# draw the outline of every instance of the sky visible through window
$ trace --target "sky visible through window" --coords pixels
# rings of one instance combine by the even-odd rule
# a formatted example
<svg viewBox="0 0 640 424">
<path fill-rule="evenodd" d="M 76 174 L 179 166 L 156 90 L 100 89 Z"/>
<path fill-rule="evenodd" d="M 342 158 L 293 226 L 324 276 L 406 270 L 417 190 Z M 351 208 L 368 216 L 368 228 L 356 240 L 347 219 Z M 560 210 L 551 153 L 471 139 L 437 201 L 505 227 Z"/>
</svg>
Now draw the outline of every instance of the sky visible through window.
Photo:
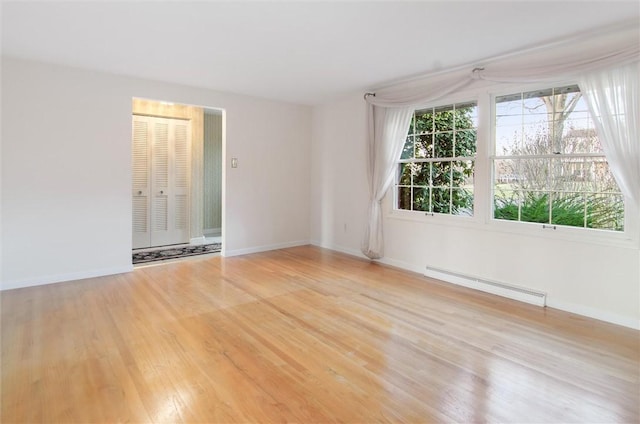
<svg viewBox="0 0 640 424">
<path fill-rule="evenodd" d="M 531 143 L 534 137 L 550 137 L 550 129 L 554 116 L 553 112 L 549 112 L 541 97 L 527 97 L 527 92 L 521 98 L 497 102 L 495 106 L 496 123 L 495 128 L 495 155 L 512 155 L 515 149 L 523 147 L 526 143 Z M 578 97 L 575 107 L 568 116 L 564 118 L 562 139 L 574 134 L 595 134 L 594 125 L 584 99 L 579 93 L 568 93 L 566 102 L 569 103 L 574 97 Z M 586 145 L 578 146 L 568 146 L 565 148 L 573 150 L 559 153 L 601 153 L 600 143 L 588 149 Z M 550 141 L 547 151 L 540 151 L 539 154 L 552 154 L 556 152 Z M 583 150 L 579 152 L 575 148 Z"/>
</svg>

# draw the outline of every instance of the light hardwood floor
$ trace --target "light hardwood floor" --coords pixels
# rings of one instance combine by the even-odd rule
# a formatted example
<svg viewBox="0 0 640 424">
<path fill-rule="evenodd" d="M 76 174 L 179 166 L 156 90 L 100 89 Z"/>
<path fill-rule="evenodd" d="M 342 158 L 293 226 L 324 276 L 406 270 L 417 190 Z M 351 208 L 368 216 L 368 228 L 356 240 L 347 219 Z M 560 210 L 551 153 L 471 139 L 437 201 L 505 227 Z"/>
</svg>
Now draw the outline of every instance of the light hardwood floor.
<svg viewBox="0 0 640 424">
<path fill-rule="evenodd" d="M 371 263 L 326 250 L 307 246 L 232 258 L 208 258 L 139 269 L 132 273 L 2 292 L 2 422 L 170 422 L 430 422 L 639 422 L 639 332 L 550 309 L 540 308 L 426 279 L 419 275 Z"/>
</svg>

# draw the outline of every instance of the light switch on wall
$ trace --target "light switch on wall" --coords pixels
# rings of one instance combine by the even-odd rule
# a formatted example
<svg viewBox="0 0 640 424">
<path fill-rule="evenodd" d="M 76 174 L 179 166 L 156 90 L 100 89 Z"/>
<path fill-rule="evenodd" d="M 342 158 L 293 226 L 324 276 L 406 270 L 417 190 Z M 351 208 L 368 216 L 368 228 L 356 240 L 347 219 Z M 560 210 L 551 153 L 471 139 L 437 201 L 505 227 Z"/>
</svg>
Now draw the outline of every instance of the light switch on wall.
<svg viewBox="0 0 640 424">
<path fill-rule="evenodd" d="M 238 159 L 234 157 L 234 158 L 231 159 L 231 167 L 233 168 L 237 168 L 238 166 Z"/>
</svg>

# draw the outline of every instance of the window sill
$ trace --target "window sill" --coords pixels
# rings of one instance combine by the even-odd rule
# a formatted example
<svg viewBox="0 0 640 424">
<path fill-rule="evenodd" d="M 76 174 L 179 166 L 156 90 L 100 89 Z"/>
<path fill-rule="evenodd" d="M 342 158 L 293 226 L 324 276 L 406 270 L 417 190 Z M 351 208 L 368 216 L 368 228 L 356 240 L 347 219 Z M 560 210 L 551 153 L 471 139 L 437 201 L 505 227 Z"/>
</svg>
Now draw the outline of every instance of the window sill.
<svg viewBox="0 0 640 424">
<path fill-rule="evenodd" d="M 419 212 L 399 210 L 392 210 L 385 214 L 385 219 L 408 221 L 423 224 L 471 229 L 477 231 L 483 231 L 510 234 L 527 237 L 539 237 L 551 240 L 558 240 L 619 248 L 636 249 L 640 248 L 640 240 L 630 236 L 629 232 L 621 233 L 603 230 L 585 230 L 557 225 L 555 229 L 549 228 L 543 228 L 543 224 L 497 220 L 493 219 L 482 220 L 476 216 L 453 216 L 441 214 L 428 215 Z"/>
<path fill-rule="evenodd" d="M 526 236 L 547 238 L 547 239 L 606 246 L 611 247 L 638 249 L 640 246 L 639 240 L 633 237 L 627 232 L 618 232 L 593 229 L 587 230 L 565 226 L 555 226 L 548 224 L 533 223 L 509 221 L 503 220 L 489 219 L 484 225 L 488 231 L 494 231 L 504 233 Z"/>
<path fill-rule="evenodd" d="M 438 225 L 455 226 L 473 228 L 478 228 L 482 222 L 475 216 L 454 215 L 420 212 L 395 209 L 386 214 L 386 218 L 401 220 Z"/>
</svg>

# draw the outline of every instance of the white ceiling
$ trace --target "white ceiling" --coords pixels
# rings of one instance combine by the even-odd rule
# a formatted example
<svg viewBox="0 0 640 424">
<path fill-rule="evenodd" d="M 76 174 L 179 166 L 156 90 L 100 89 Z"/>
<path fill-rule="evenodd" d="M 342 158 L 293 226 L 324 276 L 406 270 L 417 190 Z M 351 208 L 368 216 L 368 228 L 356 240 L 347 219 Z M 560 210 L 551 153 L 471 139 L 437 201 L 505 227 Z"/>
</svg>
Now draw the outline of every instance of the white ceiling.
<svg viewBox="0 0 640 424">
<path fill-rule="evenodd" d="M 6 55 L 196 86 L 304 104 L 320 104 L 345 93 L 374 87 L 389 81 L 471 62 L 556 38 L 640 17 L 640 1 L 515 1 L 335 2 L 269 2 L 173 2 L 14 2 L 4 0 L 2 7 L 2 51 Z"/>
</svg>

